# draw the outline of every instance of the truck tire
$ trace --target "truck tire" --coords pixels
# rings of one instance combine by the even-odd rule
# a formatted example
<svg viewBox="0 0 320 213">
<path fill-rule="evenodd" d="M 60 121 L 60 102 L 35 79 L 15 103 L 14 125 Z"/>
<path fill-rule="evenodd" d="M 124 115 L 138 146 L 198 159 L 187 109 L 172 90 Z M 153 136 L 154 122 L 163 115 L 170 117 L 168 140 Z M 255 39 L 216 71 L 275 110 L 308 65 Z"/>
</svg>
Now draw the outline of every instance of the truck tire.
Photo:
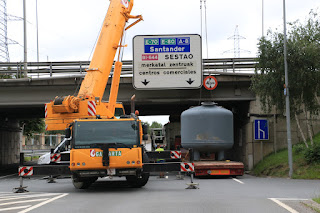
<svg viewBox="0 0 320 213">
<path fill-rule="evenodd" d="M 126 179 L 128 183 L 131 187 L 138 188 L 140 188 L 146 185 L 149 179 L 149 173 L 142 173 L 140 177 L 138 176 L 126 176 Z"/>
<path fill-rule="evenodd" d="M 86 189 L 90 187 L 92 183 L 93 183 L 98 179 L 94 177 L 92 178 L 90 178 L 80 179 L 74 176 L 72 176 L 72 182 L 75 188 L 78 189 Z"/>
</svg>

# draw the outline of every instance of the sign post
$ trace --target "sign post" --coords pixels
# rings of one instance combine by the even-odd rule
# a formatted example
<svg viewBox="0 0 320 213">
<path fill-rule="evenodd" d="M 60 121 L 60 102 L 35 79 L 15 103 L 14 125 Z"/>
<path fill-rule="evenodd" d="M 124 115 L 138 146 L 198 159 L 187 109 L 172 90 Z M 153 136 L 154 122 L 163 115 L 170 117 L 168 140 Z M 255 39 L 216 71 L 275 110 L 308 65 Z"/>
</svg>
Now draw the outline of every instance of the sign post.
<svg viewBox="0 0 320 213">
<path fill-rule="evenodd" d="M 201 37 L 198 35 L 153 35 L 151 36 L 135 36 L 133 40 L 133 86 L 137 89 L 197 89 L 202 87 L 202 62 Z"/>
<path fill-rule="evenodd" d="M 259 140 L 260 142 L 261 156 L 261 160 L 263 160 L 263 140 L 269 140 L 269 125 L 268 120 L 264 119 L 256 119 L 258 120 L 254 120 L 254 140 Z"/>
</svg>

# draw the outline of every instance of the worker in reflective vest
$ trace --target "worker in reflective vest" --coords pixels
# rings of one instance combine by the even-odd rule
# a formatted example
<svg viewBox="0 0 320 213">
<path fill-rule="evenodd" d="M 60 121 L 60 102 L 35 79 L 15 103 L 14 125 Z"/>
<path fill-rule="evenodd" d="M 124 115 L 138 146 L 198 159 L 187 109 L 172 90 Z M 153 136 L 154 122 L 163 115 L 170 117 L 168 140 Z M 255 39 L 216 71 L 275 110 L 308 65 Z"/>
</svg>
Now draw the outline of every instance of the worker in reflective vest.
<svg viewBox="0 0 320 213">
<path fill-rule="evenodd" d="M 159 151 L 160 152 L 165 150 L 159 145 L 157 145 L 157 149 L 154 151 Z M 157 159 L 157 163 L 163 163 L 166 161 L 163 159 Z"/>
<path fill-rule="evenodd" d="M 157 145 L 157 149 L 154 151 L 162 152 L 160 151 L 164 151 L 164 149 L 159 145 Z M 157 163 L 163 163 L 166 161 L 163 159 L 157 159 Z M 160 178 L 165 178 L 164 173 L 165 172 L 160 172 L 159 177 Z"/>
</svg>

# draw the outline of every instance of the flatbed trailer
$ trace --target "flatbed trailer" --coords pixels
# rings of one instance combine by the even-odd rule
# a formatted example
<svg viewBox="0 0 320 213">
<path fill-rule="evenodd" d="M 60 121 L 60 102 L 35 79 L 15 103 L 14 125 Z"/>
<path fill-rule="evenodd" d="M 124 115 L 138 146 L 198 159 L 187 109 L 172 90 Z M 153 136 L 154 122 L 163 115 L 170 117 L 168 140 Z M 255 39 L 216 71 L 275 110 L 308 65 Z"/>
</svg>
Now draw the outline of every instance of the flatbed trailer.
<svg viewBox="0 0 320 213">
<path fill-rule="evenodd" d="M 238 176 L 242 176 L 244 173 L 244 165 L 242 162 L 228 161 L 194 161 L 195 172 L 195 176 L 234 176 L 232 177 Z"/>
<path fill-rule="evenodd" d="M 219 161 L 215 160 L 215 154 L 212 154 L 206 157 L 202 157 L 198 161 L 193 159 L 192 153 L 190 157 L 190 150 L 187 150 L 182 148 L 181 151 L 181 157 L 182 161 L 192 161 L 194 164 L 195 173 L 194 173 L 196 177 L 205 176 L 242 176 L 244 175 L 244 165 L 242 162 L 226 160 L 224 161 Z"/>
</svg>

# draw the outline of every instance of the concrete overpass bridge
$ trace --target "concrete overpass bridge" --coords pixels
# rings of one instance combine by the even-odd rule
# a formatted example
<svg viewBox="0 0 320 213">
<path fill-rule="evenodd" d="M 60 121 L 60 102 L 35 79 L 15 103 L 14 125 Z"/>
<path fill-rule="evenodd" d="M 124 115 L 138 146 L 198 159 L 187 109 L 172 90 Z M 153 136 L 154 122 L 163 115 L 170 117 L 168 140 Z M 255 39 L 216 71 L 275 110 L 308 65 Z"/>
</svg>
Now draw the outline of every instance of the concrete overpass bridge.
<svg viewBox="0 0 320 213">
<path fill-rule="evenodd" d="M 284 125 L 279 126 L 279 131 L 275 129 L 270 134 L 270 143 L 266 143 L 262 146 L 258 142 L 253 140 L 253 119 L 261 116 L 269 119 L 269 126 L 276 128 L 277 122 L 277 114 L 267 115 L 262 112 L 254 94 L 249 88 L 251 84 L 250 78 L 253 74 L 256 63 L 255 58 L 244 58 L 232 59 L 208 59 L 203 61 L 204 77 L 214 74 L 218 81 L 218 86 L 214 91 L 209 91 L 204 88 L 183 90 L 134 90 L 132 83 L 132 61 L 124 61 L 123 71 L 121 76 L 118 100 L 124 103 L 126 111 L 130 112 L 130 99 L 132 95 L 136 94 L 136 109 L 140 110 L 140 115 L 170 115 L 170 128 L 174 128 L 169 140 L 174 140 L 175 136 L 180 134 L 180 113 L 192 106 L 197 106 L 204 101 L 213 101 L 234 112 L 235 145 L 227 155 L 228 159 L 243 161 L 249 170 L 260 160 L 262 156 L 274 150 L 277 136 L 283 135 L 281 132 Z M 18 162 L 20 147 L 21 129 L 18 123 L 19 119 L 28 118 L 44 118 L 44 105 L 56 96 L 60 96 L 76 94 L 80 84 L 85 74 L 85 70 L 90 62 L 45 62 L 37 63 L 29 62 L 28 67 L 28 78 L 6 79 L 0 79 L 0 136 L 0 165 L 6 165 Z M 0 74 L 20 76 L 22 72 L 22 63 L 0 63 Z M 109 80 L 104 97 L 104 101 L 108 99 L 110 84 Z M 10 152 L 7 150 L 15 150 Z"/>
<path fill-rule="evenodd" d="M 242 59 L 214 59 L 204 60 L 204 77 L 210 74 L 215 75 L 220 85 L 213 91 L 209 91 L 204 88 L 199 89 L 181 90 L 135 90 L 132 85 L 132 61 L 124 61 L 123 71 L 120 82 L 118 101 L 123 102 L 127 111 L 130 109 L 130 97 L 136 93 L 136 106 L 142 115 L 166 115 L 179 114 L 184 110 L 191 106 L 198 105 L 202 101 L 212 101 L 228 103 L 228 102 L 251 101 L 255 99 L 255 95 L 248 89 L 250 86 L 250 79 L 256 62 L 254 58 L 246 58 Z M 86 61 L 84 62 L 54 62 L 28 63 L 28 78 L 10 79 L 0 79 L 0 93 L 1 97 L 0 104 L 0 116 L 13 118 L 34 117 L 43 117 L 43 111 L 44 104 L 50 101 L 56 96 L 61 96 L 75 94 L 85 74 L 85 70 L 90 63 Z M 0 66 L 0 73 L 18 76 L 22 73 L 22 64 L 18 63 L 2 63 Z M 104 101 L 108 99 L 110 85 L 111 81 L 109 80 L 104 97 Z"/>
</svg>

